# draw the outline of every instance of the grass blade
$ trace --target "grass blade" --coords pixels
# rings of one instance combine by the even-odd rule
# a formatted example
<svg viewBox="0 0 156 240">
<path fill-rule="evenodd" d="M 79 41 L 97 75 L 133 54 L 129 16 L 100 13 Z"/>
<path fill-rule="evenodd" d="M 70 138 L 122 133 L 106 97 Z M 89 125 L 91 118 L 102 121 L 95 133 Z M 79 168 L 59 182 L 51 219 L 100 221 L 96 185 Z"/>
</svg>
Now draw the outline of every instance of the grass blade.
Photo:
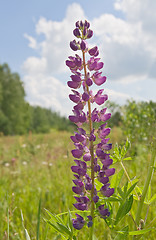
<svg viewBox="0 0 156 240">
<path fill-rule="evenodd" d="M 38 214 L 37 227 L 37 235 L 36 240 L 39 240 L 39 235 L 40 221 L 41 207 L 41 199 L 40 197 L 38 209 Z"/>
</svg>

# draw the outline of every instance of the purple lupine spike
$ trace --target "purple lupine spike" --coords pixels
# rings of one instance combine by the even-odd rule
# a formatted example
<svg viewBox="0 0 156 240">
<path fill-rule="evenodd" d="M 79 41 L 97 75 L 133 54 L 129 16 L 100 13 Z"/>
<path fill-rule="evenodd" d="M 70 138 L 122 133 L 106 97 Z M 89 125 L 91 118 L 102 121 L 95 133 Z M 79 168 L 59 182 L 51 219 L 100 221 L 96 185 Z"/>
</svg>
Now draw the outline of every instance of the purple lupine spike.
<svg viewBox="0 0 156 240">
<path fill-rule="evenodd" d="M 108 126 L 106 129 L 107 121 L 111 116 L 110 112 L 106 114 L 107 108 L 100 109 L 94 108 L 93 109 L 92 104 L 96 104 L 100 106 L 106 102 L 109 97 L 104 93 L 104 89 L 99 89 L 95 95 L 90 88 L 94 83 L 98 86 L 102 85 L 106 80 L 106 76 L 102 76 L 102 70 L 104 63 L 97 56 L 99 55 L 99 51 L 97 45 L 89 49 L 86 39 L 93 37 L 93 32 L 90 28 L 90 24 L 87 20 L 83 21 L 76 21 L 76 27 L 73 31 L 74 36 L 81 39 L 78 41 L 74 40 L 70 42 L 70 46 L 73 51 L 80 51 L 82 55 L 75 54 L 75 56 L 69 56 L 66 64 L 72 72 L 71 80 L 67 82 L 68 86 L 71 88 L 72 92 L 69 96 L 70 100 L 75 104 L 73 107 L 73 115 L 69 116 L 70 121 L 74 122 L 77 126 L 77 130 L 71 138 L 72 141 L 75 147 L 71 152 L 74 158 L 75 166 L 70 167 L 74 175 L 75 179 L 73 181 L 74 185 L 72 188 L 73 192 L 77 194 L 75 197 L 76 203 L 73 204 L 75 208 L 81 211 L 87 210 L 91 207 L 91 215 L 87 217 L 87 220 L 85 221 L 83 217 L 77 214 L 76 215 L 76 219 L 73 219 L 73 227 L 79 230 L 83 227 L 85 222 L 89 228 L 93 225 L 94 211 L 95 208 L 102 218 L 108 217 L 110 213 L 108 209 L 104 208 L 104 204 L 99 207 L 99 193 L 106 197 L 110 197 L 114 193 L 114 189 L 110 188 L 109 177 L 115 173 L 115 169 L 110 167 L 113 162 L 108 152 L 112 147 L 112 145 L 107 137 L 111 130 Z M 99 192 L 97 190 L 94 181 L 96 179 L 103 184 Z M 94 122 L 100 123 L 101 125 L 98 130 L 98 131 L 92 127 Z M 82 127 L 88 125 L 90 130 L 85 131 Z M 86 54 L 88 54 L 87 63 L 86 60 Z M 81 89 L 79 93 L 79 88 Z M 96 207 L 97 202 L 98 206 Z"/>
</svg>

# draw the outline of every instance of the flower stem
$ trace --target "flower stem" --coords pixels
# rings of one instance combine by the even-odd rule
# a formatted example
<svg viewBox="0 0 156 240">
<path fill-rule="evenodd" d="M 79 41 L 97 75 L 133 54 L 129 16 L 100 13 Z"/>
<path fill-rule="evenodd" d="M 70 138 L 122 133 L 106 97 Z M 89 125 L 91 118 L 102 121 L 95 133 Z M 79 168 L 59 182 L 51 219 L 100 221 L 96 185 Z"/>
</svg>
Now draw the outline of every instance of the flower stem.
<svg viewBox="0 0 156 240">
<path fill-rule="evenodd" d="M 91 228 L 90 229 L 90 236 L 89 240 L 92 240 L 93 239 L 94 223 L 94 211 L 95 205 L 93 200 L 94 192 L 94 152 L 93 141 L 90 141 L 90 146 L 91 162 L 91 178 L 92 182 L 91 197 L 91 215 L 93 224 Z M 93 129 L 93 127 L 91 117 L 91 103 L 89 98 L 88 102 L 88 106 L 89 120 L 89 125 L 90 135 Z M 83 55 L 83 64 L 84 68 L 85 80 L 87 80 L 87 72 L 85 60 L 85 53 L 86 52 L 82 51 Z M 90 96 L 89 92 L 89 88 L 86 83 L 86 85 L 87 91 Z"/>
<path fill-rule="evenodd" d="M 139 225 L 140 218 L 144 202 L 148 189 L 149 186 L 151 181 L 154 169 L 153 166 L 154 168 L 154 164 L 156 156 L 156 149 L 153 145 L 152 156 L 151 154 L 150 164 L 149 164 L 147 176 L 143 190 L 140 201 L 138 202 L 138 206 L 136 214 L 136 218 L 135 219 L 137 226 Z"/>
<path fill-rule="evenodd" d="M 122 161 L 121 160 L 120 164 L 124 171 L 127 178 L 131 185 L 132 185 L 132 183 L 127 171 Z M 136 195 L 139 201 L 139 197 L 136 191 L 137 190 L 134 190 Z"/>
</svg>

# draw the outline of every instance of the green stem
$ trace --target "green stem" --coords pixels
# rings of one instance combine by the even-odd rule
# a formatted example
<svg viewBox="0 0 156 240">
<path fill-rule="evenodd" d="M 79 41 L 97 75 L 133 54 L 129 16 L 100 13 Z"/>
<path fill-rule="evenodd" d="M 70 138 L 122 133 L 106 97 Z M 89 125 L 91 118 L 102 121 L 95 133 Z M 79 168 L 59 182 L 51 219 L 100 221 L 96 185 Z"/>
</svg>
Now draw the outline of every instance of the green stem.
<svg viewBox="0 0 156 240">
<path fill-rule="evenodd" d="M 90 141 L 90 145 L 91 161 L 91 178 L 92 182 L 91 197 L 91 215 L 93 224 L 91 228 L 90 226 L 90 236 L 89 240 L 92 240 L 93 239 L 94 225 L 94 211 L 95 205 L 93 200 L 94 192 L 94 150 L 93 141 Z M 91 103 L 89 98 L 88 102 L 88 106 L 89 120 L 89 125 L 90 135 L 93 129 L 91 117 Z M 83 55 L 83 64 L 84 68 L 85 80 L 87 80 L 87 72 L 85 60 L 85 53 L 86 52 L 82 51 Z M 89 88 L 86 84 L 87 91 L 90 96 L 89 89 Z"/>
<path fill-rule="evenodd" d="M 132 183 L 127 171 L 124 165 L 123 166 L 123 162 L 121 160 L 120 164 L 124 171 L 127 178 L 131 185 L 132 185 Z M 135 193 L 138 199 L 139 199 L 139 197 L 135 189 Z"/>
<path fill-rule="evenodd" d="M 135 220 L 138 227 L 139 223 L 140 219 L 143 206 L 144 202 L 148 189 L 149 186 L 151 181 L 154 169 L 153 170 L 154 164 L 154 163 L 156 155 L 156 150 L 154 146 L 153 147 L 150 163 L 148 169 L 147 177 L 146 180 L 143 190 L 140 200 L 138 203 L 138 206 L 136 214 L 136 218 Z"/>
</svg>

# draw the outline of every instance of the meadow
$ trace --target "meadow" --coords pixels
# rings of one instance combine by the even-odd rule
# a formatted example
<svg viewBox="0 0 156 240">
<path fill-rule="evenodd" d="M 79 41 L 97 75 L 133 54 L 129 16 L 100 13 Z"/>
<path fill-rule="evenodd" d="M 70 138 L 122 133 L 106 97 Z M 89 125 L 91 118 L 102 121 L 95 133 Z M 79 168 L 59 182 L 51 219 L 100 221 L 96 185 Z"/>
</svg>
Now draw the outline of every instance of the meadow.
<svg viewBox="0 0 156 240">
<path fill-rule="evenodd" d="M 72 184 L 73 175 L 70 168 L 73 164 L 73 158 L 70 152 L 73 146 L 70 140 L 70 132 L 53 130 L 47 134 L 34 134 L 30 133 L 22 136 L 0 136 L 0 240 L 26 240 L 24 226 L 28 232 L 31 239 L 52 240 L 60 239 L 62 238 L 51 229 L 44 220 L 49 218 L 45 210 L 46 209 L 55 214 L 74 210 L 73 203 L 74 201 L 72 189 Z M 151 156 L 150 149 L 142 143 L 135 143 L 135 154 L 130 150 L 134 148 L 133 144 L 126 156 L 133 155 L 131 161 L 125 161 L 125 166 L 131 178 L 138 175 L 139 181 L 138 185 L 141 188 L 146 179 L 147 169 Z M 156 233 L 155 231 L 156 223 L 155 219 L 156 215 L 156 201 L 152 201 L 149 205 L 144 204 L 144 210 L 142 214 L 143 219 L 147 218 L 146 225 L 152 227 L 152 230 L 144 235 L 142 239 L 147 239 L 151 240 L 156 239 Z M 113 234 L 107 226 L 104 220 L 96 219 L 95 239 L 102 240 L 108 240 L 115 239 L 116 229 Z M 113 127 L 110 137 L 114 147 L 117 142 L 120 145 L 124 144 L 126 138 L 120 127 Z M 127 224 L 133 229 L 134 222 L 128 213 L 124 219 L 120 221 L 120 229 Z M 154 175 L 149 189 L 148 198 L 156 192 L 156 178 Z M 87 227 L 83 232 L 79 230 L 78 239 L 88 239 Z M 115 165 L 116 173 L 120 171 L 121 167 L 117 162 Z M 121 178 L 121 187 L 126 181 L 126 177 Z M 132 215 L 138 205 L 135 200 Z M 114 203 L 114 213 L 116 210 L 118 203 Z M 128 239 L 133 239 L 130 235 Z"/>
</svg>

